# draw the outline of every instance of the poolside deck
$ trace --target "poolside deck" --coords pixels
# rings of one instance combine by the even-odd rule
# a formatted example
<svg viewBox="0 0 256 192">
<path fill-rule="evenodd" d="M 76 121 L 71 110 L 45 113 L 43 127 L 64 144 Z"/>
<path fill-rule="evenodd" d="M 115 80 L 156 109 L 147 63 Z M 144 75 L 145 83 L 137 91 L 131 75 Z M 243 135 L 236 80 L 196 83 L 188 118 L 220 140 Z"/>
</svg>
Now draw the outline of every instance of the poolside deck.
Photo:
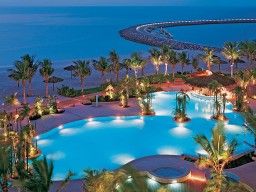
<svg viewBox="0 0 256 192">
<path fill-rule="evenodd" d="M 57 114 L 45 116 L 40 119 L 36 120 L 38 134 L 44 133 L 51 129 L 63 124 L 73 121 L 87 118 L 105 116 L 124 116 L 139 115 L 140 109 L 136 100 L 130 100 L 129 102 L 130 108 L 123 108 L 119 107 L 117 103 L 100 103 L 98 108 L 93 105 L 82 105 L 80 99 L 76 99 L 72 101 L 64 101 L 60 102 L 60 106 L 65 108 L 65 112 L 61 114 Z M 193 174 L 200 176 L 209 171 L 207 170 L 202 171 L 196 168 L 194 164 L 183 160 L 178 156 L 159 156 L 157 155 L 143 158 L 137 161 L 130 162 L 131 164 L 140 170 L 149 170 L 155 167 L 161 167 L 165 165 L 169 165 L 173 163 L 178 164 L 184 164 L 191 169 Z M 243 182 L 251 187 L 256 191 L 256 179 L 255 175 L 256 171 L 256 162 L 252 162 L 250 163 L 233 169 L 229 169 L 228 171 L 236 174 L 241 180 Z M 73 191 L 78 192 L 82 191 L 82 185 L 83 183 L 81 179 L 70 181 L 67 186 L 62 192 L 69 192 Z M 169 84 L 165 83 L 160 85 L 165 91 L 178 91 L 181 89 L 190 90 L 190 86 L 183 84 L 178 85 L 174 84 Z M 57 181 L 53 183 L 50 191 L 55 192 L 61 182 Z M 256 108 L 256 102 L 252 102 L 251 104 Z M 13 188 L 9 191 L 18 191 L 17 189 Z"/>
</svg>

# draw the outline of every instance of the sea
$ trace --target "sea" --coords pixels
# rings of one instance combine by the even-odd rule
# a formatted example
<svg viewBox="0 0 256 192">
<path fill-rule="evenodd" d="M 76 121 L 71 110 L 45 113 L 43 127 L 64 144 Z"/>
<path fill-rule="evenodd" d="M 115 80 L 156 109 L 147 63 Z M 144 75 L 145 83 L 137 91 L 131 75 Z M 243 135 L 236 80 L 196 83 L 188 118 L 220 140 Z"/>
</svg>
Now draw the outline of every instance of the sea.
<svg viewBox="0 0 256 192">
<path fill-rule="evenodd" d="M 127 57 L 133 52 L 137 51 L 142 52 L 146 52 L 152 47 L 125 40 L 119 36 L 119 30 L 126 28 L 133 25 L 162 21 L 188 20 L 201 19 L 256 18 L 256 14 L 255 7 L 174 7 L 161 7 L 125 6 L 121 7 L 115 6 L 107 6 L 105 7 L 0 7 L 0 67 L 10 66 L 24 54 L 28 54 L 35 55 L 38 60 L 47 58 L 60 65 L 65 62 L 80 59 L 98 58 L 101 56 L 107 57 L 109 52 L 114 49 L 118 52 L 121 57 Z M 173 35 L 174 39 L 179 40 L 213 46 L 222 47 L 226 41 L 237 41 L 252 40 L 256 39 L 256 24 L 226 24 L 222 25 L 208 25 L 168 28 L 168 31 Z"/>
</svg>

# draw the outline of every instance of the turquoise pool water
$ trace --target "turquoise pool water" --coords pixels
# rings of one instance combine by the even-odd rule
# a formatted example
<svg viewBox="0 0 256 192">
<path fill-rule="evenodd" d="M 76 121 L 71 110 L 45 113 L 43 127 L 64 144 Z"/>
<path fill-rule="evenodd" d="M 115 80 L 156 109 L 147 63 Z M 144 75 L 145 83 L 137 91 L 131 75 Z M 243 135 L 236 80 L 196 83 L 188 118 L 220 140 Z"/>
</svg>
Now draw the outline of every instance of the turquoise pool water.
<svg viewBox="0 0 256 192">
<path fill-rule="evenodd" d="M 81 177 L 85 168 L 113 170 L 134 159 L 146 156 L 160 154 L 172 154 L 179 155 L 183 153 L 193 155 L 200 153 L 206 153 L 194 142 L 193 137 L 197 134 L 204 134 L 210 137 L 212 128 L 217 123 L 209 118 L 211 117 L 212 99 L 207 100 L 190 95 L 190 101 L 188 105 L 188 115 L 192 120 L 186 124 L 177 123 L 172 120 L 173 117 L 172 112 L 175 105 L 175 96 L 176 92 L 159 92 L 154 94 L 153 105 L 156 115 L 151 117 L 129 116 L 131 117 L 102 117 L 77 121 L 66 124 L 40 136 L 38 142 L 38 146 L 46 157 L 54 161 L 54 180 L 58 180 L 64 178 L 69 169 L 77 173 L 77 177 Z M 241 115 L 232 111 L 232 107 L 231 103 L 227 103 L 226 115 L 229 119 L 229 122 L 225 124 L 225 129 L 229 140 L 236 136 L 240 144 L 236 153 L 240 153 L 252 148 L 242 142 L 245 140 L 250 143 L 253 143 L 253 137 L 244 129 L 243 125 L 244 121 Z"/>
</svg>

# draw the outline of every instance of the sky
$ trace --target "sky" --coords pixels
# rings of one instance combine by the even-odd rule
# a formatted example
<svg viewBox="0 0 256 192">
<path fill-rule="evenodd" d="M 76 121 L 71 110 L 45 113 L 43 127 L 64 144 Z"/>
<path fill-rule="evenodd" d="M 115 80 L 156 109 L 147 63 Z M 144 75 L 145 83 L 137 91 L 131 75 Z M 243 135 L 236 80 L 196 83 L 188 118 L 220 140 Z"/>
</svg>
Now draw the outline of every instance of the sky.
<svg viewBox="0 0 256 192">
<path fill-rule="evenodd" d="M 251 6 L 256 7 L 256 0 L 0 0 L 0 6 L 248 6 L 246 7 Z"/>
</svg>

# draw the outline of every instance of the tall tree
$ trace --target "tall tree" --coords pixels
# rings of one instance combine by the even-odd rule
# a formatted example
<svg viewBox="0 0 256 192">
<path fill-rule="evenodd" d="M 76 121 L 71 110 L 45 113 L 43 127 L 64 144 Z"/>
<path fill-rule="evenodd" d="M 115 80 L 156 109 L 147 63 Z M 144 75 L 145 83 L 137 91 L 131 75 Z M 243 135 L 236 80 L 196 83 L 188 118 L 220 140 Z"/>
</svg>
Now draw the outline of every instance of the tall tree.
<svg viewBox="0 0 256 192">
<path fill-rule="evenodd" d="M 75 72 L 75 76 L 79 76 L 80 77 L 82 90 L 81 91 L 83 96 L 84 92 L 84 84 L 85 86 L 84 80 L 86 76 L 90 76 L 91 74 L 90 61 L 80 60 L 76 60 L 78 61 L 74 61 L 75 66 L 76 66 Z"/>
<path fill-rule="evenodd" d="M 105 72 L 109 72 L 110 71 L 109 64 L 106 58 L 104 57 L 100 57 L 99 60 L 95 60 L 91 61 L 93 62 L 94 69 L 101 72 L 102 83 L 103 85 L 104 81 Z"/>
<path fill-rule="evenodd" d="M 172 70 L 172 77 L 174 81 L 175 75 L 175 68 L 179 61 L 178 56 L 177 58 L 177 53 L 173 50 L 169 50 L 168 55 L 166 58 L 169 58 L 164 62 L 168 62 L 166 63 L 171 66 Z"/>
<path fill-rule="evenodd" d="M 127 76 L 129 71 L 131 59 L 130 58 L 126 58 L 124 59 L 123 60 L 121 65 L 123 69 L 124 67 L 126 70 L 126 74 Z"/>
<path fill-rule="evenodd" d="M 44 59 L 43 62 L 40 63 L 41 67 L 39 70 L 41 76 L 45 79 L 46 89 L 46 98 L 48 98 L 48 91 L 49 77 L 52 76 L 53 72 L 54 72 L 54 68 L 52 66 L 52 62 L 48 59 Z"/>
<path fill-rule="evenodd" d="M 241 87 L 242 87 L 245 91 L 252 77 L 250 76 L 252 75 L 248 70 L 242 71 L 244 70 L 238 70 L 236 76 L 235 74 L 235 79 Z"/>
<path fill-rule="evenodd" d="M 235 60 L 239 58 L 241 54 L 240 55 L 240 50 L 238 49 L 238 45 L 240 45 L 236 42 L 232 43 L 230 42 L 226 42 L 224 47 L 221 53 L 225 58 L 230 60 L 231 73 L 231 77 L 233 78 L 234 68 L 234 64 Z"/>
<path fill-rule="evenodd" d="M 165 74 L 163 75 L 167 75 L 168 73 L 168 65 L 169 55 L 170 47 L 167 45 L 163 45 L 161 49 L 162 58 L 164 63 L 165 63 Z"/>
<path fill-rule="evenodd" d="M 117 54 L 115 50 L 113 50 L 109 52 L 109 60 L 111 63 L 111 65 L 113 65 L 114 72 L 116 76 L 116 80 L 114 81 L 118 81 L 119 73 L 120 68 L 121 68 L 119 55 Z"/>
<path fill-rule="evenodd" d="M 211 68 L 211 65 L 214 61 L 214 50 L 209 48 L 205 48 L 204 50 L 204 54 L 202 54 L 204 55 L 200 54 L 198 56 L 201 60 L 207 64 L 207 68 L 210 72 Z"/>
<path fill-rule="evenodd" d="M 212 130 L 212 136 L 210 141 L 205 135 L 196 135 L 196 137 L 194 137 L 195 142 L 201 146 L 207 154 L 207 156 L 206 156 L 199 154 L 199 160 L 196 162 L 200 169 L 201 168 L 210 167 L 212 170 L 212 182 L 207 187 L 211 188 L 212 190 L 213 191 L 218 192 L 225 191 L 226 187 L 226 180 L 224 174 L 223 176 L 224 166 L 232 160 L 234 156 L 234 152 L 238 144 L 237 140 L 234 138 L 229 143 L 224 132 L 223 124 L 219 124 L 213 129 Z"/>
<path fill-rule="evenodd" d="M 194 69 L 194 73 L 196 71 L 199 65 L 199 63 L 198 58 L 194 57 L 196 58 L 193 57 L 191 63 Z"/>
<path fill-rule="evenodd" d="M 0 179 L 1 191 L 4 192 L 8 192 L 8 175 L 12 174 L 11 173 L 11 166 L 12 168 L 11 161 L 11 147 L 6 143 L 0 142 L 0 175 Z"/>
<path fill-rule="evenodd" d="M 159 72 L 159 67 L 162 63 L 163 64 L 162 54 L 161 53 L 158 49 L 154 48 L 152 49 L 150 49 L 149 52 L 150 54 L 149 59 L 151 63 L 155 66 L 156 70 L 156 74 L 160 73 Z"/>
<path fill-rule="evenodd" d="M 26 82 L 28 81 L 29 77 L 29 72 L 28 74 L 29 69 L 27 63 L 20 61 L 15 61 L 14 65 L 15 69 L 9 70 L 10 74 L 9 78 L 15 79 L 22 82 L 23 92 L 23 103 L 26 104 Z"/>
<path fill-rule="evenodd" d="M 140 53 L 136 52 L 135 52 L 131 54 L 130 64 L 130 68 L 132 68 L 134 70 L 135 74 L 135 78 L 137 78 L 138 70 L 143 68 L 143 67 L 147 61 L 142 57 Z"/>
<path fill-rule="evenodd" d="M 240 51 L 241 49 L 241 54 L 242 56 L 247 58 L 248 62 L 248 67 L 250 70 L 253 66 L 253 59 L 255 58 L 256 54 L 256 42 L 254 41 L 249 42 L 248 40 L 245 41 L 240 43 L 239 45 Z"/>
<path fill-rule="evenodd" d="M 39 62 L 35 60 L 35 56 L 31 56 L 28 54 L 25 55 L 20 58 L 22 58 L 22 62 L 23 62 L 27 65 L 28 69 L 28 95 L 31 96 L 32 94 L 32 89 L 31 91 L 32 83 L 32 79 L 34 76 L 37 70 L 39 65 L 38 63 Z"/>
<path fill-rule="evenodd" d="M 178 59 L 181 64 L 182 70 L 182 76 L 184 72 L 184 66 L 189 64 L 190 60 L 188 59 L 187 54 L 185 51 L 180 52 L 182 53 L 178 53 Z"/>
</svg>

